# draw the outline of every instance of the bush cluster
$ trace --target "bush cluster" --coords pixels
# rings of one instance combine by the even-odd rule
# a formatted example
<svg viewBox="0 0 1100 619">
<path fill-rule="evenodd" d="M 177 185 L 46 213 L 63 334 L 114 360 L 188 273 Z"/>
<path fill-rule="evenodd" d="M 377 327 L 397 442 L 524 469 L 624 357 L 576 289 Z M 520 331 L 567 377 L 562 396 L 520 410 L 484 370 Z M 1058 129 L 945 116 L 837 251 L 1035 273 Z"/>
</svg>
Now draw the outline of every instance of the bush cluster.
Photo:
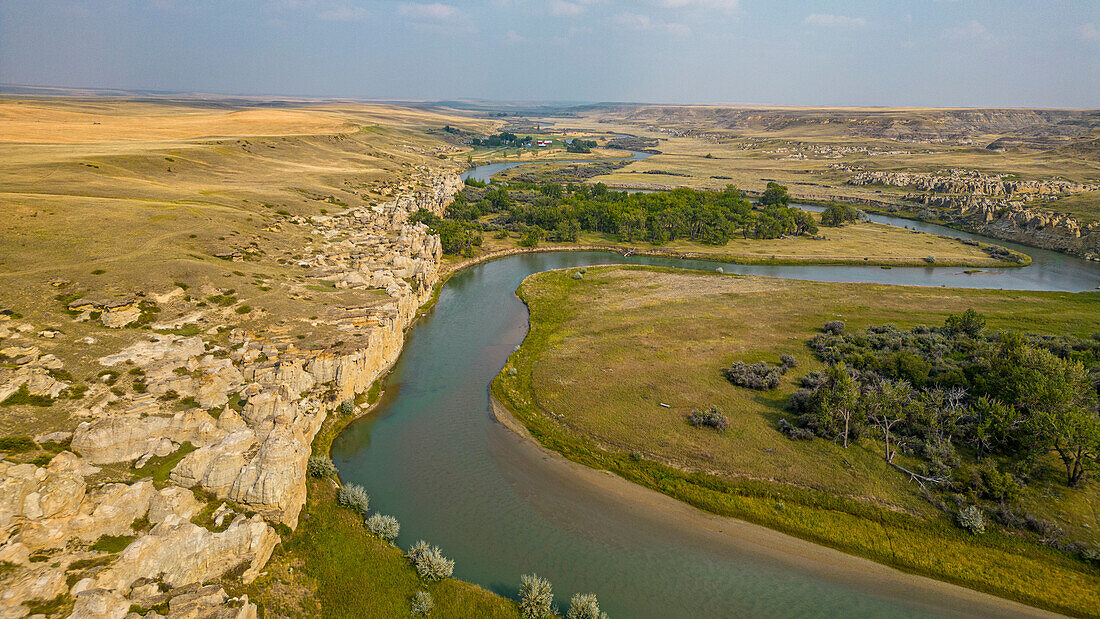
<svg viewBox="0 0 1100 619">
<path fill-rule="evenodd" d="M 399 535 L 400 527 L 398 520 L 392 516 L 375 513 L 366 519 L 365 523 L 370 532 L 384 541 L 392 545 Z"/>
<path fill-rule="evenodd" d="M 971 505 L 960 510 L 956 517 L 959 526 L 973 534 L 977 535 L 985 532 L 986 523 L 984 515 L 981 509 L 977 506 Z"/>
<path fill-rule="evenodd" d="M 553 605 L 552 585 L 549 580 L 540 577 L 535 574 L 521 576 L 520 597 L 520 613 L 526 619 L 541 619 L 556 616 L 557 612 Z"/>
<path fill-rule="evenodd" d="M 369 512 L 369 496 L 366 491 L 362 486 L 355 484 L 349 484 L 340 488 L 338 495 L 338 501 L 340 505 L 354 509 L 364 516 Z"/>
<path fill-rule="evenodd" d="M 773 389 L 779 386 L 782 376 L 787 372 L 789 365 L 772 366 L 765 362 L 749 364 L 740 361 L 724 371 L 725 378 L 735 385 L 756 390 L 766 390 Z"/>
<path fill-rule="evenodd" d="M 434 601 L 431 595 L 428 591 L 421 590 L 414 594 L 411 606 L 411 614 L 414 616 L 425 616 L 429 615 L 434 607 Z"/>
<path fill-rule="evenodd" d="M 337 473 L 337 469 L 330 457 L 323 456 L 311 456 L 307 462 L 307 470 L 310 476 L 316 478 L 334 477 Z"/>
<path fill-rule="evenodd" d="M 437 546 L 429 546 L 426 541 L 420 540 L 410 548 L 406 555 L 412 563 L 420 578 L 427 581 L 435 581 L 450 577 L 453 573 L 454 561 L 445 557 Z"/>
<path fill-rule="evenodd" d="M 730 426 L 728 420 L 719 410 L 716 406 L 711 406 L 709 409 L 701 411 L 698 410 L 692 411 L 689 417 L 689 422 L 696 427 L 710 427 L 722 432 Z"/>
</svg>

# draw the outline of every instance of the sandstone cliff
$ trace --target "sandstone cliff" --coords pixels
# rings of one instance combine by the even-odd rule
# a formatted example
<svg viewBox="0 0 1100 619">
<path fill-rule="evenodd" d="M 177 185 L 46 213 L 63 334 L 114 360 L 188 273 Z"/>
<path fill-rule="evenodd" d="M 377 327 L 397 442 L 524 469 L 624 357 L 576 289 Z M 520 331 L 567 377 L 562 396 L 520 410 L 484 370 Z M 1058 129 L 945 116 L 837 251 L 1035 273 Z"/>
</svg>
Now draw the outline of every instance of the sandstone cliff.
<svg viewBox="0 0 1100 619">
<path fill-rule="evenodd" d="M 279 540 L 274 523 L 295 527 L 306 497 L 306 465 L 312 442 L 330 410 L 365 390 L 397 360 L 407 329 L 439 279 L 440 243 L 422 224 L 409 224 L 409 215 L 422 207 L 439 214 L 461 186 L 458 176 L 426 174 L 392 201 L 309 220 L 319 241 L 299 266 L 342 289 L 374 289 L 387 300 L 364 307 L 337 306 L 323 321 L 343 336 L 339 349 L 303 349 L 242 328 L 231 331 L 228 346 L 218 346 L 203 336 L 154 335 L 98 360 L 107 381 L 124 370 L 142 376 L 143 392 L 119 396 L 101 386 L 91 389 L 80 423 L 71 434 L 71 447 L 44 466 L 0 461 L 0 560 L 10 567 L 0 599 L 0 618 L 27 616 L 32 602 L 72 596 L 75 616 L 135 617 L 130 608 L 168 605 L 168 617 L 256 617 L 256 607 L 246 599 L 230 600 L 216 582 L 231 571 L 247 582 L 257 577 Z M 69 385 L 54 378 L 61 369 L 56 360 L 31 348 L 9 348 L 2 351 L 15 367 L 0 378 L 0 400 L 22 389 L 33 395 L 55 396 Z M 100 466 L 131 467 L 139 478 L 146 466 L 178 459 L 165 480 L 147 477 L 130 483 L 95 483 Z M 117 555 L 90 548 L 95 540 L 134 537 Z M 213 499 L 216 511 L 201 509 Z M 73 314 L 94 310 L 71 308 Z"/>
</svg>

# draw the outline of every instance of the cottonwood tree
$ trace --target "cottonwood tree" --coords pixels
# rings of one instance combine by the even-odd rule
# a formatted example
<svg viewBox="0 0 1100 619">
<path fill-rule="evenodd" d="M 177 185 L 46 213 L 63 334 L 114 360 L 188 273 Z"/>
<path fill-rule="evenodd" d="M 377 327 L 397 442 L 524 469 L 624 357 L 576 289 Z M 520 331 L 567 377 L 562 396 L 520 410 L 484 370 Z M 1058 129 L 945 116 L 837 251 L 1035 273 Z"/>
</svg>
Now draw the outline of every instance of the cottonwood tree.
<svg viewBox="0 0 1100 619">
<path fill-rule="evenodd" d="M 826 371 L 826 380 L 821 387 L 821 408 L 826 415 L 838 421 L 836 425 L 843 424 L 843 430 L 838 433 L 842 438 L 844 448 L 848 448 L 849 438 L 853 430 L 853 425 L 862 423 L 863 417 L 863 412 L 858 405 L 858 387 L 848 367 L 842 362 L 829 367 Z"/>
<path fill-rule="evenodd" d="M 891 448 L 891 431 L 896 424 L 906 418 L 907 413 L 914 399 L 914 392 L 912 386 L 904 380 L 894 380 L 882 379 L 868 385 L 861 400 L 863 408 L 867 416 L 882 433 L 884 442 L 884 458 L 887 463 L 892 463 L 895 453 Z"/>
</svg>

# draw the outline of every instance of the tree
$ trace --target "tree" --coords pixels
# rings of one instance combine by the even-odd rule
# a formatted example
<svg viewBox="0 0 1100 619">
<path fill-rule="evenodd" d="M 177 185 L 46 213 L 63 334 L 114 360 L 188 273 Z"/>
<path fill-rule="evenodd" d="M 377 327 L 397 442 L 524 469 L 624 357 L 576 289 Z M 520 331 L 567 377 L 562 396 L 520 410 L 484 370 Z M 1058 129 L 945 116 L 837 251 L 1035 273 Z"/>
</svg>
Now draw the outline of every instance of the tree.
<svg viewBox="0 0 1100 619">
<path fill-rule="evenodd" d="M 895 453 L 891 448 L 891 432 L 894 426 L 905 418 L 913 400 L 913 391 L 908 382 L 882 379 L 868 385 L 861 399 L 861 404 L 867 416 L 883 435 L 884 445 L 884 460 L 891 464 Z"/>
<path fill-rule="evenodd" d="M 842 226 L 846 223 L 858 221 L 864 218 L 865 214 L 860 210 L 846 204 L 833 203 L 826 208 L 822 213 L 821 218 L 821 225 L 829 227 L 838 227 Z"/>
<path fill-rule="evenodd" d="M 566 619 L 607 619 L 607 614 L 600 611 L 598 600 L 596 595 L 591 593 L 585 594 L 574 594 L 571 599 L 569 609 L 566 615 Z"/>
<path fill-rule="evenodd" d="M 857 405 L 858 395 L 858 389 L 851 373 L 845 364 L 840 363 L 829 367 L 826 371 L 826 380 L 821 389 L 821 407 L 827 415 L 843 422 L 843 430 L 841 434 L 844 448 L 848 447 L 849 437 L 853 429 L 853 422 L 858 425 L 864 416 Z"/>
<path fill-rule="evenodd" d="M 992 355 L 989 390 L 1021 411 L 1025 419 L 1026 431 L 1019 434 L 1022 450 L 1040 453 L 1055 451 L 1065 464 L 1067 485 L 1076 487 L 1084 477 L 1087 469 L 1095 465 L 1100 445 L 1100 420 L 1098 416 L 1096 391 L 1088 372 L 1080 361 L 1063 360 L 1046 349 L 1033 347 L 1017 335 L 1002 335 L 1001 342 Z"/>
<path fill-rule="evenodd" d="M 951 336 L 956 336 L 964 334 L 972 337 L 976 337 L 981 334 L 985 327 L 985 316 L 971 309 L 968 309 L 961 314 L 952 314 L 947 317 L 944 328 L 946 333 Z"/>
<path fill-rule="evenodd" d="M 766 187 L 758 202 L 764 206 L 781 206 L 786 207 L 790 202 L 790 197 L 788 193 L 788 188 L 775 182 L 769 182 Z"/>
<path fill-rule="evenodd" d="M 542 240 L 545 235 L 543 229 L 537 226 L 531 226 L 522 232 L 521 238 L 518 244 L 523 247 L 537 247 L 540 240 Z"/>
<path fill-rule="evenodd" d="M 553 603 L 552 585 L 550 581 L 539 577 L 535 574 L 521 576 L 520 599 L 520 607 L 521 615 L 526 619 L 542 619 L 556 615 Z"/>
</svg>

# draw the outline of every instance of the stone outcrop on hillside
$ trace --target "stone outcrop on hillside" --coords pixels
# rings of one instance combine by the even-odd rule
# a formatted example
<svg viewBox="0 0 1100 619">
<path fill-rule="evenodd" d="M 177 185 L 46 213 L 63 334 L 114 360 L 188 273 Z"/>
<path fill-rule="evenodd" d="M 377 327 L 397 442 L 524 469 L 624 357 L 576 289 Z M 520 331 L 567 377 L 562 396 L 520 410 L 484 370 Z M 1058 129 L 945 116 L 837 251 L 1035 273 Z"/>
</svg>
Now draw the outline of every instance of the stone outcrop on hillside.
<svg viewBox="0 0 1100 619">
<path fill-rule="evenodd" d="M 868 185 L 877 184 L 911 188 L 917 191 L 904 196 L 906 201 L 925 206 L 937 216 L 987 236 L 1100 260 L 1100 222 L 1084 222 L 1068 215 L 1042 208 L 1041 202 L 1065 195 L 1100 191 L 1100 186 L 1057 180 L 1011 180 L 1002 175 L 989 175 L 967 170 L 948 170 L 938 174 L 886 172 L 861 172 L 851 177 L 848 182 L 854 185 Z"/>
<path fill-rule="evenodd" d="M 457 175 L 429 176 L 392 201 L 313 220 L 315 243 L 301 263 L 311 275 L 350 289 L 380 289 L 385 300 L 361 307 L 339 307 L 322 319 L 344 335 L 340 350 L 304 349 L 245 330 L 232 330 L 227 348 L 198 336 L 154 335 L 99 360 L 106 381 L 128 372 L 141 377 L 143 390 L 122 395 L 93 384 L 71 439 L 71 450 L 55 456 L 46 467 L 0 461 L 0 560 L 16 566 L 5 577 L 0 603 L 0 618 L 26 616 L 26 602 L 72 596 L 75 616 L 127 617 L 133 604 L 146 608 L 168 603 L 168 617 L 256 617 L 257 608 L 246 599 L 231 601 L 215 583 L 230 571 L 248 583 L 258 575 L 280 539 L 272 522 L 295 527 L 306 498 L 306 466 L 312 442 L 331 408 L 369 388 L 398 358 L 406 330 L 439 279 L 440 243 L 423 224 L 409 224 L 409 216 L 421 207 L 439 214 L 461 186 Z M 29 384 L 32 393 L 56 394 L 68 386 L 50 375 L 55 361 L 33 349 L 4 349 L 17 368 L 0 377 L 0 387 L 12 393 Z M 147 478 L 132 482 L 96 485 L 88 479 L 103 466 L 131 467 L 139 476 L 145 467 L 167 462 L 176 457 L 165 485 Z M 116 555 L 90 550 L 91 543 L 104 537 L 134 540 Z M 206 521 L 202 507 L 210 495 L 224 502 Z M 34 558 L 48 552 L 49 562 Z"/>
</svg>

